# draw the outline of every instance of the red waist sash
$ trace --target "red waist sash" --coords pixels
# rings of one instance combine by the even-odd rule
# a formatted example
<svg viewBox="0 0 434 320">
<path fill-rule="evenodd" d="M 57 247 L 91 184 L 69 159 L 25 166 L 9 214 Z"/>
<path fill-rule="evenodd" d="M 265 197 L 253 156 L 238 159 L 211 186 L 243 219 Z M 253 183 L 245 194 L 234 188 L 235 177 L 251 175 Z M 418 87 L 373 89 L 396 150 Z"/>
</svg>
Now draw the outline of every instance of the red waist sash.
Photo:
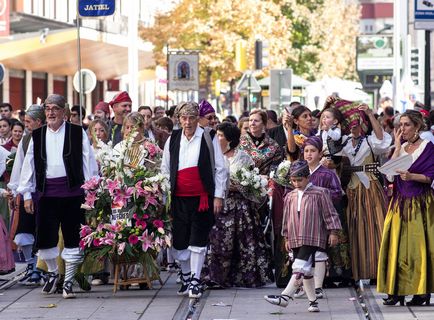
<svg viewBox="0 0 434 320">
<path fill-rule="evenodd" d="M 175 196 L 184 197 L 193 197 L 200 196 L 200 201 L 198 211 L 200 212 L 209 210 L 208 194 L 204 187 L 200 177 L 199 168 L 197 167 L 190 167 L 178 171 L 177 175 L 176 188 Z"/>
</svg>

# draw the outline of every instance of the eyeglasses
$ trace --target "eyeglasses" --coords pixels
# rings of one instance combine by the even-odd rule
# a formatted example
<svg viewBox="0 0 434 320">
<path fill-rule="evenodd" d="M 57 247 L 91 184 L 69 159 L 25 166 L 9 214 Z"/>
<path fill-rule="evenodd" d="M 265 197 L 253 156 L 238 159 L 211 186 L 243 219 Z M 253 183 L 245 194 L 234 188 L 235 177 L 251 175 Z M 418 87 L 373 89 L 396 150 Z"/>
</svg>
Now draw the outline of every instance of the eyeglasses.
<svg viewBox="0 0 434 320">
<path fill-rule="evenodd" d="M 62 109 L 62 108 L 55 106 L 51 106 L 53 107 L 45 107 L 44 111 L 47 113 L 53 112 L 55 113 L 59 113 Z"/>
</svg>

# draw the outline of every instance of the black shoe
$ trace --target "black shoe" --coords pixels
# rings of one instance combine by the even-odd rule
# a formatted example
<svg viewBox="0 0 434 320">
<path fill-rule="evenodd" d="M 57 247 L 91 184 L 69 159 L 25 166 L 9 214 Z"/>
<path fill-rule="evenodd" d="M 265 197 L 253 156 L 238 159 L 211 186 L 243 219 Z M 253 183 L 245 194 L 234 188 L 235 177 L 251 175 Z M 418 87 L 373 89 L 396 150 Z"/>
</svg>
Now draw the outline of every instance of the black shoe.
<svg viewBox="0 0 434 320">
<path fill-rule="evenodd" d="M 319 309 L 317 300 L 313 301 L 309 301 L 309 305 L 308 310 L 310 312 L 320 312 L 320 309 Z"/>
<path fill-rule="evenodd" d="M 190 284 L 191 280 L 191 272 L 187 273 L 181 273 L 180 277 L 181 279 L 181 286 L 177 293 L 179 295 L 184 295 L 188 294 Z"/>
<path fill-rule="evenodd" d="M 289 305 L 289 300 L 293 300 L 293 298 L 287 295 L 268 295 L 264 296 L 264 298 L 266 301 L 274 305 L 277 305 L 283 307 L 287 307 L 288 303 Z"/>
<path fill-rule="evenodd" d="M 56 294 L 57 293 L 62 294 L 63 292 L 63 287 L 65 276 L 66 275 L 62 274 L 60 275 L 59 276 L 59 280 L 57 284 Z"/>
<path fill-rule="evenodd" d="M 57 289 L 57 284 L 59 280 L 59 276 L 57 273 L 49 272 L 48 272 L 46 276 L 47 276 L 46 281 L 42 290 L 42 293 L 45 294 L 53 294 Z"/>
<path fill-rule="evenodd" d="M 383 305 L 388 305 L 390 306 L 395 305 L 399 302 L 401 306 L 404 306 L 404 300 L 405 296 L 401 296 L 389 295 L 387 299 L 383 299 Z"/>
<path fill-rule="evenodd" d="M 171 263 L 168 263 L 166 270 L 168 272 L 174 273 L 179 271 L 180 269 L 179 265 L 175 262 Z"/>
<path fill-rule="evenodd" d="M 147 283 L 140 283 L 139 286 L 140 290 L 148 290 L 150 289 Z"/>
<path fill-rule="evenodd" d="M 26 283 L 32 274 L 33 272 L 33 264 L 28 264 L 26 268 L 24 276 L 19 280 L 18 279 L 18 283 L 22 284 L 26 284 Z"/>
<path fill-rule="evenodd" d="M 210 280 L 205 283 L 205 285 L 206 289 L 215 290 L 225 289 L 224 288 L 224 287 L 218 283 L 212 280 Z"/>
<path fill-rule="evenodd" d="M 408 306 L 420 306 L 424 305 L 429 306 L 430 304 L 430 302 L 431 294 L 426 294 L 424 295 L 414 295 L 412 299 L 405 304 Z"/>
<path fill-rule="evenodd" d="M 72 289 L 72 285 L 73 285 L 72 281 L 66 281 L 63 286 L 63 292 L 62 294 L 64 299 L 69 299 L 76 298 L 75 294 Z"/>
<path fill-rule="evenodd" d="M 189 298 L 200 298 L 202 295 L 203 289 L 201 284 L 200 279 L 199 279 L 192 277 L 191 280 L 191 282 L 188 290 Z"/>
</svg>

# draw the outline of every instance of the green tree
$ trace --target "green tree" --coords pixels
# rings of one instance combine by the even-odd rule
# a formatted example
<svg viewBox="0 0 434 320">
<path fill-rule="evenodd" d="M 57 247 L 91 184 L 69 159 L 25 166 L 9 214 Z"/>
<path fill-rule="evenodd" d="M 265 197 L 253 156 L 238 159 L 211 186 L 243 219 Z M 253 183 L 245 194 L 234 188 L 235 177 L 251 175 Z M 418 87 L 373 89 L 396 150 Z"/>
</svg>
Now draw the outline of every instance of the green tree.
<svg viewBox="0 0 434 320">
<path fill-rule="evenodd" d="M 315 80 L 325 76 L 347 78 L 352 79 L 356 78 L 355 68 L 356 40 L 359 27 L 360 7 L 356 1 L 346 0 L 291 0 L 282 5 L 282 14 L 292 22 L 291 40 L 294 51 L 293 55 L 288 57 L 287 62 L 294 72 L 310 80 Z"/>
<path fill-rule="evenodd" d="M 154 26 L 140 29 L 142 38 L 154 44 L 154 53 L 157 64 L 166 65 L 166 57 L 163 52 L 163 47 L 169 44 L 170 48 L 200 50 L 200 65 L 201 83 L 209 89 L 212 81 L 219 79 L 226 81 L 242 75 L 234 69 L 235 43 L 241 39 L 248 41 L 248 67 L 253 70 L 254 56 L 254 41 L 259 38 L 267 40 L 269 47 L 269 67 L 263 70 L 265 76 L 271 68 L 281 68 L 292 67 L 296 74 L 314 80 L 325 75 L 345 77 L 353 77 L 355 53 L 350 52 L 355 48 L 355 38 L 358 26 L 358 5 L 348 4 L 348 0 L 226 0 L 182 0 L 169 13 L 157 15 Z M 346 18 L 345 29 L 333 22 L 333 13 L 340 14 L 339 22 Z M 335 52 L 340 43 L 345 43 L 346 49 L 341 48 Z"/>
</svg>

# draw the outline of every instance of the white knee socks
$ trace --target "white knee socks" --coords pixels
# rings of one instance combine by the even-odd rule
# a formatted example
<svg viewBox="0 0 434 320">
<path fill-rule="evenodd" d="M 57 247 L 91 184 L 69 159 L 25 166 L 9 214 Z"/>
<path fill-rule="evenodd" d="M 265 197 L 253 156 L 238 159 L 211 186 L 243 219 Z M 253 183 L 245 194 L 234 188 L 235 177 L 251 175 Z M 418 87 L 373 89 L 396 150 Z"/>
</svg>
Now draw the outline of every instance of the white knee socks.
<svg viewBox="0 0 434 320">
<path fill-rule="evenodd" d="M 192 251 L 191 253 L 190 264 L 192 273 L 192 277 L 194 277 L 198 279 L 200 279 L 201 271 L 205 260 L 205 256 L 206 250 L 201 251 L 203 252 L 198 252 Z"/>
<path fill-rule="evenodd" d="M 315 262 L 315 270 L 314 275 L 315 289 L 318 288 L 322 288 L 326 272 L 326 262 L 324 261 L 318 261 L 320 262 Z"/>
<path fill-rule="evenodd" d="M 293 273 L 288 284 L 281 294 L 284 295 L 286 295 L 292 297 L 301 284 L 303 277 L 304 276 L 298 273 Z"/>
<path fill-rule="evenodd" d="M 303 280 L 303 286 L 309 301 L 314 301 L 316 300 L 315 287 L 315 282 L 313 277 L 306 279 L 305 277 Z"/>
</svg>

